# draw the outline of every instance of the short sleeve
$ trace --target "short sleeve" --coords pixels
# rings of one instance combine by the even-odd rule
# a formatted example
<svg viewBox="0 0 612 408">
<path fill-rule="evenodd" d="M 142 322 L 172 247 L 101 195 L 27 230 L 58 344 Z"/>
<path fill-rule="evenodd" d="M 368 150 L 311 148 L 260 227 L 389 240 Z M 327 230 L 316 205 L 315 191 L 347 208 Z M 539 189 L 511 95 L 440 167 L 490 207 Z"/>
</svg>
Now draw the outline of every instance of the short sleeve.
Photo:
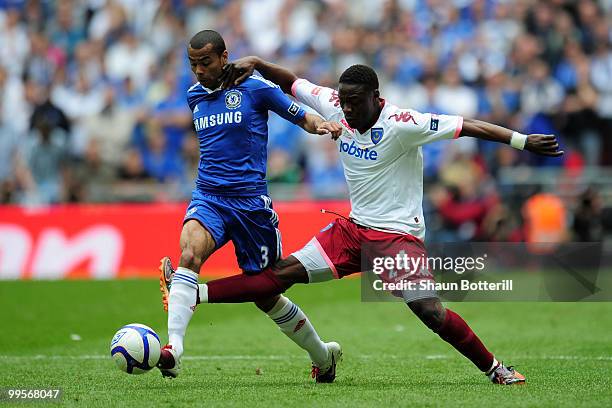
<svg viewBox="0 0 612 408">
<path fill-rule="evenodd" d="M 419 146 L 439 140 L 457 138 L 461 131 L 463 123 L 463 117 L 451 115 L 438 115 L 430 113 L 422 113 L 412 110 L 404 110 L 402 109 L 389 116 L 388 120 L 394 125 L 399 128 L 399 140 L 402 146 L 406 149 Z"/>
<path fill-rule="evenodd" d="M 256 93 L 260 103 L 268 110 L 272 111 L 287 120 L 295 124 L 299 123 L 305 116 L 306 112 L 296 103 L 283 93 L 277 84 L 264 80 L 267 86 L 258 87 Z"/>
<path fill-rule="evenodd" d="M 304 79 L 297 79 L 293 84 L 291 90 L 293 95 L 297 101 L 306 105 L 312 108 L 324 118 L 329 121 L 333 116 L 339 112 L 341 112 L 340 104 L 337 91 L 330 88 L 318 86 Z"/>
<path fill-rule="evenodd" d="M 201 97 L 198 93 L 198 89 L 200 86 L 199 82 L 194 84 L 188 89 L 187 96 L 187 102 L 189 107 L 192 112 L 199 101 L 197 100 Z"/>
<path fill-rule="evenodd" d="M 187 102 L 190 110 L 193 111 L 195 108 L 196 103 L 195 99 L 192 94 L 189 93 L 187 96 Z"/>
</svg>

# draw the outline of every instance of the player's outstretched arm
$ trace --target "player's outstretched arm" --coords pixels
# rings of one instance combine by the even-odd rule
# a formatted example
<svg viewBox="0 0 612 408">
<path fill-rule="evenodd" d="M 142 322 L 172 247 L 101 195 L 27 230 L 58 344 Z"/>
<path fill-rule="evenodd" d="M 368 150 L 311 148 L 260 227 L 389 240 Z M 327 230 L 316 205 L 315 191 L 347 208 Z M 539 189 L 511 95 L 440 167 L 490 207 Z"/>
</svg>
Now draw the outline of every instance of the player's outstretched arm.
<svg viewBox="0 0 612 408">
<path fill-rule="evenodd" d="M 559 145 L 555 135 L 533 134 L 525 135 L 497 125 L 474 119 L 464 119 L 462 129 L 459 136 L 468 136 L 491 141 L 508 144 L 520 150 L 526 150 L 540 155 L 557 157 L 564 154 L 563 150 L 559 150 Z"/>
<path fill-rule="evenodd" d="M 335 122 L 326 121 L 319 116 L 314 114 L 306 113 L 304 118 L 298 125 L 308 132 L 313 134 L 326 135 L 331 135 L 332 139 L 336 140 L 340 136 L 342 132 L 342 127 L 339 123 Z"/>
<path fill-rule="evenodd" d="M 247 56 L 234 61 L 230 62 L 224 66 L 221 78 L 223 88 L 226 89 L 230 87 L 238 85 L 248 78 L 256 70 L 260 72 L 263 77 L 279 85 L 284 93 L 291 94 L 291 88 L 294 82 L 298 79 L 296 75 L 288 69 L 264 60 L 256 56 Z"/>
<path fill-rule="evenodd" d="M 229 63 L 224 67 L 224 71 L 221 77 L 223 87 L 227 88 L 238 85 L 249 77 L 256 70 L 260 72 L 265 78 L 279 85 L 282 91 L 289 94 L 291 93 L 291 87 L 298 78 L 292 71 L 278 65 L 265 61 L 258 57 L 254 56 L 247 56 Z M 305 117 L 297 124 L 309 133 L 323 135 L 329 134 L 335 140 L 342 134 L 342 128 L 339 123 L 327 121 L 317 115 L 306 113 Z"/>
</svg>

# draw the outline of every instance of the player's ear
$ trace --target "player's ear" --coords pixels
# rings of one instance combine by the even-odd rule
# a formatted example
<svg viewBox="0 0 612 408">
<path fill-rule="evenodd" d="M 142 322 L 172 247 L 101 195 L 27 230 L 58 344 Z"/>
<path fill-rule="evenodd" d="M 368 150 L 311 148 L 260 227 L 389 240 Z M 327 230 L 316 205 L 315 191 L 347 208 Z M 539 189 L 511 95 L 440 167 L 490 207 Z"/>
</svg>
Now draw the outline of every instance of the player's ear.
<svg viewBox="0 0 612 408">
<path fill-rule="evenodd" d="M 380 97 L 380 93 L 378 89 L 376 89 L 373 91 L 373 95 L 375 99 L 378 99 Z"/>
<path fill-rule="evenodd" d="M 222 65 L 223 65 L 227 64 L 228 60 L 228 54 L 229 56 L 227 49 L 226 50 L 225 49 L 221 55 L 221 61 Z"/>
</svg>

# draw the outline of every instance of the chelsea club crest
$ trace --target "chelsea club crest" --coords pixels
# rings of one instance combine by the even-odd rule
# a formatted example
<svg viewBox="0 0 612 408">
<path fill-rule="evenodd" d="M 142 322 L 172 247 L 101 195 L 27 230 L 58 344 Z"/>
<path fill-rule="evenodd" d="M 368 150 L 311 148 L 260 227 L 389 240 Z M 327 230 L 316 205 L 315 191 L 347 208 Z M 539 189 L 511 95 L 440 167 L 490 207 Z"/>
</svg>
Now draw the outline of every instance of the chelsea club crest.
<svg viewBox="0 0 612 408">
<path fill-rule="evenodd" d="M 375 145 L 379 143 L 382 140 L 383 136 L 384 133 L 382 128 L 372 128 L 371 131 L 371 140 Z"/>
<path fill-rule="evenodd" d="M 232 90 L 228 92 L 227 92 L 225 96 L 225 103 L 227 108 L 230 109 L 235 109 L 239 107 L 241 103 L 241 92 L 237 90 Z"/>
</svg>

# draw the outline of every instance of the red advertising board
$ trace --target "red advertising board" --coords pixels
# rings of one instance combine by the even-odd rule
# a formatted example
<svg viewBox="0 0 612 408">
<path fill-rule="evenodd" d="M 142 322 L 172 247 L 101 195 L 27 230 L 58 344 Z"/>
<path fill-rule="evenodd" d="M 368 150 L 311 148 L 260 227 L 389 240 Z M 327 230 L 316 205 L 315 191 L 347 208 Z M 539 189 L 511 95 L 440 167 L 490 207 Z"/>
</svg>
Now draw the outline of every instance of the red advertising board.
<svg viewBox="0 0 612 408">
<path fill-rule="evenodd" d="M 186 205 L 182 204 L 119 204 L 115 205 L 72 205 L 30 209 L 10 206 L 0 208 L 0 279 L 62 279 L 67 278 L 94 279 L 148 277 L 156 277 L 160 257 L 170 255 L 175 262 L 180 254 L 179 237 Z M 273 204 L 280 217 L 280 228 L 283 238 L 284 257 L 302 246 L 315 234 L 337 216 L 331 214 L 321 214 L 320 209 L 324 208 L 347 216 L 351 206 L 346 202 L 280 202 Z M 230 243 L 213 255 L 203 266 L 201 274 L 205 276 L 221 276 L 239 273 L 233 247 Z"/>
</svg>

